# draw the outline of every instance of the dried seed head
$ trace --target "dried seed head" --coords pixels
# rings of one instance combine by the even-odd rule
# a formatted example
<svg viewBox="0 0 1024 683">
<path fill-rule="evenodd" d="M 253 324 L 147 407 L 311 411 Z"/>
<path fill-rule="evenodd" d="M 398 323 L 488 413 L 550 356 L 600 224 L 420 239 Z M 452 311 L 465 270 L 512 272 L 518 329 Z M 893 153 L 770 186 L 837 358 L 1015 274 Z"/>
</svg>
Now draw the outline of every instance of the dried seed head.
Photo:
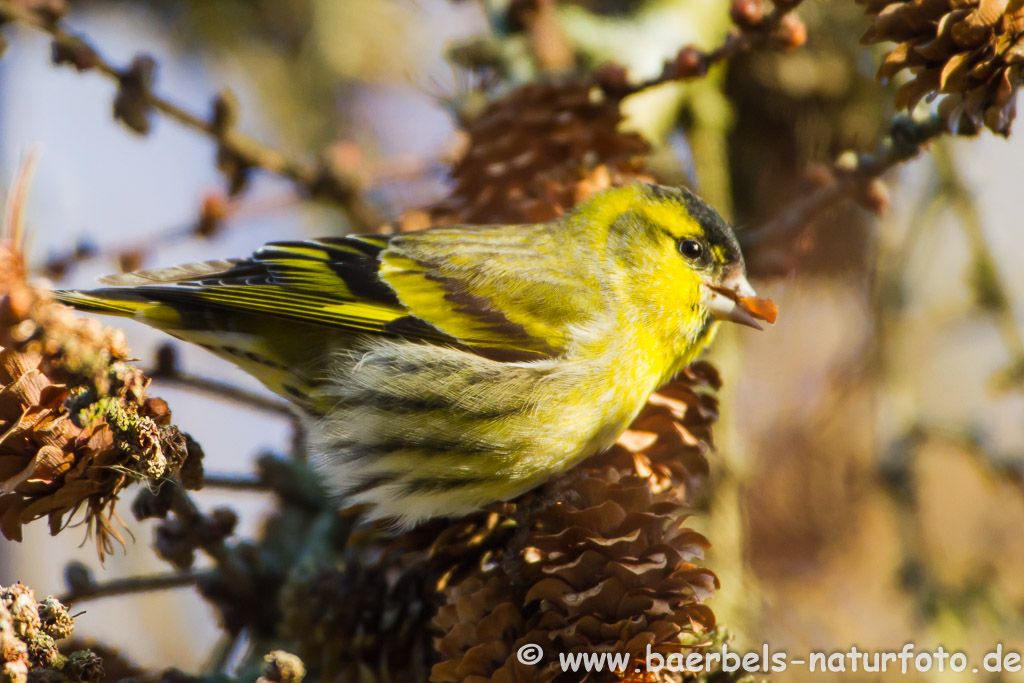
<svg viewBox="0 0 1024 683">
<path fill-rule="evenodd" d="M 49 681 L 98 682 L 102 677 L 102 662 L 97 672 L 98 657 L 88 650 L 78 651 L 66 657 L 60 653 L 55 641 L 71 633 L 75 626 L 65 606 L 51 596 L 41 603 L 37 603 L 34 592 L 23 584 L 17 583 L 8 587 L 0 586 L 0 682 L 23 683 L 29 680 Z"/>
<path fill-rule="evenodd" d="M 230 215 L 232 208 L 229 198 L 225 194 L 218 192 L 211 192 L 203 197 L 199 217 L 193 229 L 193 233 L 204 238 L 210 238 L 219 233 L 225 221 Z"/>
<path fill-rule="evenodd" d="M 301 683 L 306 674 L 306 670 L 302 661 L 294 655 L 281 650 L 275 650 L 264 657 L 265 667 L 263 674 L 256 683 Z"/>
<path fill-rule="evenodd" d="M 691 46 L 681 48 L 675 58 L 671 63 L 674 77 L 680 79 L 685 79 L 703 76 L 708 71 L 708 59 L 706 54 L 698 48 Z"/>
<path fill-rule="evenodd" d="M 65 606 L 55 598 L 51 596 L 38 605 L 38 611 L 41 622 L 41 627 L 48 635 L 57 640 L 69 637 L 73 633 L 74 623 Z"/>
<path fill-rule="evenodd" d="M 742 29 L 751 29 L 756 27 L 761 23 L 765 16 L 763 0 L 734 0 L 730 9 L 730 16 L 733 22 Z"/>
<path fill-rule="evenodd" d="M 140 134 L 147 134 L 151 127 L 150 119 L 152 87 L 154 82 L 157 65 L 155 60 L 147 54 L 134 57 L 128 68 L 118 75 L 119 86 L 113 107 L 114 118 L 121 121 L 131 130 Z"/>
<path fill-rule="evenodd" d="M 857 199 L 862 206 L 876 215 L 883 215 L 889 206 L 890 200 L 890 194 L 887 186 L 885 182 L 878 178 L 874 178 L 860 189 Z"/>
<path fill-rule="evenodd" d="M 807 40 L 807 30 L 806 26 L 802 20 L 794 14 L 790 13 L 783 16 L 778 26 L 773 34 L 774 39 L 780 44 L 783 49 L 792 50 L 803 46 Z"/>
<path fill-rule="evenodd" d="M 627 72 L 625 68 L 617 64 L 606 64 L 594 70 L 593 77 L 596 83 L 601 87 L 603 91 L 613 96 L 622 95 L 629 91 L 630 85 Z"/>
<path fill-rule="evenodd" d="M 84 650 L 71 654 L 64 665 L 64 670 L 69 678 L 76 683 L 100 683 L 105 675 L 103 660 L 96 654 L 88 650 Z"/>
<path fill-rule="evenodd" d="M 51 60 L 56 65 L 70 65 L 80 72 L 93 69 L 100 64 L 100 57 L 93 48 L 81 38 L 74 36 L 70 36 L 60 41 L 54 41 L 52 45 Z"/>
</svg>

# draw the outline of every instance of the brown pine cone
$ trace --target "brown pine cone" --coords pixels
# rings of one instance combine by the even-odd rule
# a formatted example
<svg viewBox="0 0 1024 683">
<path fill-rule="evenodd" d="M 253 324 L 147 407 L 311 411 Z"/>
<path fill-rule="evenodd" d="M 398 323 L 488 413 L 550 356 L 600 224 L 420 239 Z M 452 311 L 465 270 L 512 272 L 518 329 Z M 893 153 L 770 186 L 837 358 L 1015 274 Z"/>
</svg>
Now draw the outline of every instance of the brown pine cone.
<svg viewBox="0 0 1024 683">
<path fill-rule="evenodd" d="M 604 96 L 600 88 L 589 82 L 528 84 L 494 101 L 466 127 L 469 141 L 466 153 L 454 164 L 451 173 L 455 186 L 448 199 L 428 210 L 430 223 L 513 223 L 545 221 L 562 213 L 596 192 L 648 176 L 643 175 L 644 157 L 650 148 L 638 134 L 619 131 L 622 118 L 617 101 Z"/>
<path fill-rule="evenodd" d="M 47 516 L 52 534 L 60 532 L 77 510 L 84 509 L 88 529 L 95 534 L 100 555 L 111 552 L 114 540 L 124 543 L 112 522 L 113 506 L 120 491 L 129 483 L 142 479 L 156 481 L 180 471 L 190 455 L 185 436 L 170 424 L 170 413 L 163 401 L 145 396 L 149 379 L 126 361 L 130 356 L 120 332 L 105 328 L 95 321 L 76 317 L 71 310 L 55 302 L 49 293 L 32 288 L 24 280 L 24 266 L 18 246 L 0 241 L 0 530 L 6 538 L 20 541 L 22 524 Z"/>
<path fill-rule="evenodd" d="M 896 99 L 897 107 L 911 109 L 925 96 L 944 95 L 938 111 L 960 133 L 974 133 L 983 126 L 1007 136 L 1016 113 L 1016 95 L 1024 76 L 1024 0 L 898 0 L 859 0 L 874 22 L 861 40 L 866 43 L 890 41 L 899 43 L 885 58 L 878 71 L 879 79 L 889 79 L 907 68 L 914 77 L 899 88 Z"/>
<path fill-rule="evenodd" d="M 282 615 L 281 632 L 296 643 L 295 651 L 311 670 L 327 680 L 390 683 L 426 681 L 436 657 L 430 625 L 445 586 L 454 578 L 473 571 L 483 556 L 506 543 L 514 529 L 496 513 L 480 513 L 457 520 L 433 520 L 397 537 L 389 536 L 384 525 L 354 533 L 326 557 L 304 559 L 294 567 L 282 591 L 281 604 Z"/>
</svg>

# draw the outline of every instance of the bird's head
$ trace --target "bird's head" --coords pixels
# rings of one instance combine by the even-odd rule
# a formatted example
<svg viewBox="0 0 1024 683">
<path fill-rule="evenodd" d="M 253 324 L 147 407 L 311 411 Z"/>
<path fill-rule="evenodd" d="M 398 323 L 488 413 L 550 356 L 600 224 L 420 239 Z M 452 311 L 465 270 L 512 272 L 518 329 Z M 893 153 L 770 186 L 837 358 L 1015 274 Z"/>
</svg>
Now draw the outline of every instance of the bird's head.
<svg viewBox="0 0 1024 683">
<path fill-rule="evenodd" d="M 688 189 L 638 184 L 610 190 L 591 202 L 604 217 L 592 216 L 591 222 L 609 225 L 608 241 L 609 255 L 631 283 L 625 289 L 635 293 L 658 320 L 671 322 L 676 331 L 692 341 L 704 336 L 715 320 L 729 321 L 760 329 L 759 321 L 774 323 L 777 309 L 772 301 L 759 298 L 747 279 L 741 249 L 732 229 L 715 210 Z"/>
</svg>

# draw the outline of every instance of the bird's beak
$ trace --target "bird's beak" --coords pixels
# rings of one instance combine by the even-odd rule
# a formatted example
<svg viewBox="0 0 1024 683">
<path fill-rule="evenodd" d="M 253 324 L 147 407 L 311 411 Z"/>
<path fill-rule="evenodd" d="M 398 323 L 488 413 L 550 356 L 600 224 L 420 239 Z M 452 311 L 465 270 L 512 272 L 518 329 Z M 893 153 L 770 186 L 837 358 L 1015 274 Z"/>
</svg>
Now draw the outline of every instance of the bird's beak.
<svg viewBox="0 0 1024 683">
<path fill-rule="evenodd" d="M 774 325 L 777 315 L 777 306 L 769 299 L 760 298 L 741 272 L 727 277 L 718 285 L 704 284 L 704 304 L 715 319 L 726 320 L 748 326 L 760 330 L 764 328 L 756 321 L 762 320 Z"/>
</svg>

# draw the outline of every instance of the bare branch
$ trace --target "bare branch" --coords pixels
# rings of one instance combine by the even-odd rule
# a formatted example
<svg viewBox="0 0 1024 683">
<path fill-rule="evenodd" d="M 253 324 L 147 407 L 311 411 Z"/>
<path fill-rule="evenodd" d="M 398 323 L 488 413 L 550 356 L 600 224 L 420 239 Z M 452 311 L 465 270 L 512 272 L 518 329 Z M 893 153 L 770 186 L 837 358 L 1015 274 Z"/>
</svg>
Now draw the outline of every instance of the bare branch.
<svg viewBox="0 0 1024 683">
<path fill-rule="evenodd" d="M 376 231 L 382 222 L 374 210 L 365 203 L 354 180 L 325 163 L 311 164 L 303 163 L 240 132 L 235 127 L 237 105 L 229 92 L 216 97 L 210 119 L 205 119 L 190 112 L 168 99 L 154 93 L 150 88 L 155 63 L 150 57 L 136 57 L 130 66 L 122 69 L 109 62 L 81 36 L 65 30 L 59 22 L 39 12 L 16 5 L 7 0 L 0 0 L 0 22 L 11 21 L 45 32 L 52 37 L 55 63 L 73 65 L 78 71 L 97 71 L 116 83 L 119 89 L 115 105 L 115 116 L 140 133 L 148 131 L 148 111 L 153 110 L 214 140 L 218 148 L 218 164 L 228 176 L 234 190 L 240 190 L 249 169 L 259 168 L 290 180 L 302 194 L 335 202 L 342 206 L 360 230 Z"/>
<path fill-rule="evenodd" d="M 272 491 L 272 487 L 263 481 L 257 476 L 250 474 L 226 474 L 204 473 L 203 480 L 203 489 L 216 488 L 230 490 L 253 491 L 259 492 Z"/>
<path fill-rule="evenodd" d="M 796 200 L 782 210 L 775 218 L 759 227 L 739 234 L 745 251 L 754 251 L 769 244 L 787 242 L 795 238 L 816 218 L 842 201 L 856 196 L 887 171 L 899 164 L 917 156 L 930 140 L 948 132 L 945 120 L 936 115 L 917 121 L 901 115 L 893 120 L 888 135 L 873 152 L 840 157 L 836 165 L 836 173 L 829 183 L 812 193 Z"/>
<path fill-rule="evenodd" d="M 192 390 L 244 405 L 259 410 L 293 419 L 294 413 L 286 403 L 234 385 L 226 382 L 206 377 L 176 371 L 169 374 L 156 372 L 150 376 L 159 382 Z"/>
<path fill-rule="evenodd" d="M 83 586 L 59 596 L 60 602 L 67 604 L 78 604 L 82 602 L 99 598 L 152 592 L 194 585 L 206 573 L 202 571 L 190 570 L 188 571 L 121 578 L 102 583 L 93 583 Z"/>
<path fill-rule="evenodd" d="M 608 94 L 621 98 L 672 81 L 692 79 L 704 76 L 712 66 L 725 61 L 740 53 L 761 45 L 774 44 L 784 49 L 792 49 L 803 45 L 806 39 L 806 27 L 792 12 L 803 0 L 775 3 L 772 10 L 764 15 L 761 0 L 734 0 L 731 15 L 736 26 L 718 47 L 706 52 L 692 46 L 683 47 L 673 60 L 666 61 L 662 72 L 659 76 L 637 83 L 626 83 L 622 74 L 607 68 L 600 70 L 595 74 Z"/>
</svg>

